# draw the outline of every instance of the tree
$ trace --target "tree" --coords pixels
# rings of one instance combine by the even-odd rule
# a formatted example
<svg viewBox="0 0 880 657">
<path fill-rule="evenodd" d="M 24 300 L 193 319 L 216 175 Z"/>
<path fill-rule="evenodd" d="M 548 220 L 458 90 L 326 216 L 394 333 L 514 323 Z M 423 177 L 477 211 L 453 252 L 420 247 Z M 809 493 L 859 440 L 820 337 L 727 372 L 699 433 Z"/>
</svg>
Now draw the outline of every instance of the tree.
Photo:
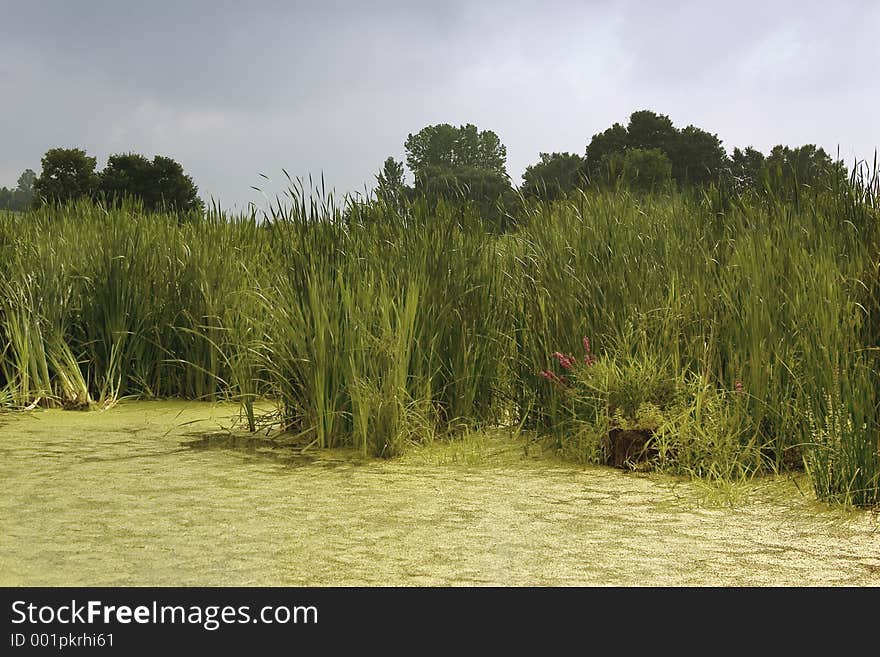
<svg viewBox="0 0 880 657">
<path fill-rule="evenodd" d="M 414 192 L 432 202 L 442 199 L 453 202 L 468 202 L 478 204 L 482 217 L 500 225 L 514 194 L 505 168 L 506 158 L 506 148 L 496 133 L 488 130 L 480 131 L 472 124 L 455 127 L 449 124 L 439 124 L 426 127 L 414 135 L 410 133 L 405 141 L 406 161 L 415 178 Z"/>
<path fill-rule="evenodd" d="M 166 208 L 184 212 L 195 210 L 201 211 L 205 205 L 198 196 L 198 190 L 190 176 L 185 174 L 181 165 L 173 159 L 157 155 L 152 160 L 152 171 L 154 186 L 151 187 L 151 192 L 144 200 L 146 206 L 154 210 Z"/>
<path fill-rule="evenodd" d="M 679 133 L 668 116 L 656 113 L 649 110 L 643 110 L 632 113 L 627 127 L 628 143 L 629 147 L 645 150 L 659 149 L 669 157 L 678 140 Z"/>
<path fill-rule="evenodd" d="M 498 135 L 491 131 L 478 131 L 476 126 L 469 124 L 456 128 L 449 124 L 440 124 L 425 127 L 415 135 L 409 134 L 405 142 L 407 167 L 414 173 L 416 190 L 422 187 L 427 183 L 427 177 L 441 171 L 445 173 L 468 167 L 490 171 L 506 176 L 505 166 L 506 160 L 506 147 L 502 144 Z"/>
<path fill-rule="evenodd" d="M 0 209 L 4 209 L 16 211 L 22 211 L 28 208 L 32 204 L 34 196 L 34 183 L 37 177 L 34 171 L 30 169 L 26 169 L 17 180 L 17 189 L 9 189 L 5 187 L 0 188 Z"/>
<path fill-rule="evenodd" d="M 739 193 L 749 190 L 759 189 L 761 174 L 765 159 L 764 154 L 750 146 L 744 149 L 734 148 L 733 154 L 731 158 L 730 168 L 734 189 Z"/>
<path fill-rule="evenodd" d="M 600 178 L 604 176 L 603 169 L 604 163 L 607 157 L 614 153 L 623 153 L 629 148 L 629 136 L 626 128 L 618 122 L 603 132 L 594 135 L 586 149 L 586 161 L 588 174 L 592 177 Z"/>
<path fill-rule="evenodd" d="M 835 161 L 822 149 L 813 144 L 808 144 L 793 148 L 781 145 L 775 146 L 765 160 L 762 169 L 762 175 L 771 189 L 779 191 L 794 191 L 796 187 L 822 185 L 826 187 L 832 187 L 846 182 L 846 170 L 841 160 Z"/>
<path fill-rule="evenodd" d="M 677 134 L 666 151 L 672 165 L 672 176 L 679 185 L 704 185 L 718 180 L 728 166 L 728 157 L 720 139 L 716 136 L 690 124 Z"/>
<path fill-rule="evenodd" d="M 672 183 L 672 164 L 664 152 L 658 148 L 648 149 L 632 148 L 623 153 L 613 153 L 605 158 L 605 167 L 607 178 L 612 183 L 619 181 L 631 189 L 639 191 L 651 191 L 660 190 Z"/>
<path fill-rule="evenodd" d="M 37 199 L 49 203 L 62 203 L 84 197 L 93 198 L 98 186 L 98 177 L 95 171 L 96 159 L 88 156 L 84 150 L 78 149 L 53 148 L 48 150 L 41 160 L 42 172 L 32 183 Z"/>
<path fill-rule="evenodd" d="M 548 201 L 552 201 L 565 195 L 582 185 L 585 172 L 585 159 L 575 154 L 564 152 L 562 153 L 539 153 L 540 161 L 527 167 L 522 177 L 523 181 L 521 188 L 523 195 Z"/>
<path fill-rule="evenodd" d="M 481 216 L 492 219 L 497 219 L 500 211 L 512 201 L 513 192 L 507 175 L 494 170 L 478 167 L 468 166 L 459 168 L 453 173 L 446 176 L 439 176 L 434 179 L 435 188 L 426 190 L 428 196 L 434 198 L 455 198 L 474 203 L 479 207 Z M 445 184 L 445 189 L 440 187 Z"/>
<path fill-rule="evenodd" d="M 152 212 L 165 210 L 184 212 L 203 209 L 203 204 L 198 195 L 198 191 L 190 176 L 185 174 L 181 165 L 170 158 L 157 155 L 151 161 L 142 155 L 133 153 L 111 155 L 100 177 L 100 190 L 109 202 L 118 202 L 125 197 L 137 198 L 142 201 L 146 210 Z"/>
<path fill-rule="evenodd" d="M 17 191 L 24 196 L 32 197 L 34 193 L 34 186 L 37 176 L 35 172 L 28 168 L 20 176 L 17 181 Z"/>
<path fill-rule="evenodd" d="M 514 210 L 517 206 L 518 198 L 512 186 L 509 176 L 504 172 L 482 168 L 472 167 L 466 167 L 457 174 L 457 182 L 462 189 L 465 200 L 475 206 L 479 214 L 485 221 L 487 228 L 503 232 L 509 230 L 512 226 Z"/>
<path fill-rule="evenodd" d="M 377 183 L 376 194 L 379 199 L 388 203 L 397 202 L 402 198 L 405 192 L 404 173 L 404 166 L 402 162 L 398 162 L 393 157 L 389 156 L 385 161 L 382 169 L 376 177 Z"/>
<path fill-rule="evenodd" d="M 108 202 L 119 202 L 125 197 L 136 197 L 145 202 L 151 193 L 151 186 L 155 184 L 151 162 L 143 155 L 132 153 L 111 155 L 106 166 L 100 175 L 100 191 Z"/>
<path fill-rule="evenodd" d="M 612 154 L 623 156 L 630 150 L 637 149 L 644 151 L 658 150 L 664 154 L 672 165 L 672 178 L 681 186 L 705 185 L 718 179 L 729 166 L 726 152 L 717 136 L 692 125 L 680 130 L 676 129 L 669 117 L 649 110 L 642 110 L 632 113 L 626 128 L 617 123 L 605 131 L 594 135 L 586 150 L 587 170 L 591 178 L 601 178 Z"/>
<path fill-rule="evenodd" d="M 495 216 L 499 200 L 507 202 L 513 193 L 508 177 L 498 172 L 474 167 L 445 168 L 441 167 L 428 167 L 425 171 L 423 182 L 416 192 L 433 203 L 441 199 L 449 201 L 474 202 L 487 212 L 483 216 Z"/>
</svg>

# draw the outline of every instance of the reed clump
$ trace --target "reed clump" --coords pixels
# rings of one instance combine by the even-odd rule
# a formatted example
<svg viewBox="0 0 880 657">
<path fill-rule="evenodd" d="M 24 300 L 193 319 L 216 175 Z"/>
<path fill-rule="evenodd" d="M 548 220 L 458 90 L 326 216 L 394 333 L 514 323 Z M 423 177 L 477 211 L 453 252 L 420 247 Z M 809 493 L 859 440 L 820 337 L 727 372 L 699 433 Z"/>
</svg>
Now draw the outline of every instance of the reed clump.
<svg viewBox="0 0 880 657">
<path fill-rule="evenodd" d="M 876 361 L 880 339 L 880 242 L 877 174 L 864 170 L 838 189 L 801 189 L 796 199 L 671 192 L 637 195 L 621 190 L 584 192 L 550 204 L 523 200 L 513 231 L 492 231 L 475 208 L 455 203 L 337 201 L 293 183 L 290 194 L 264 212 L 231 216 L 217 209 L 189 217 L 145 212 L 134 202 L 111 208 L 84 202 L 0 216 L 0 405 L 8 409 L 50 404 L 82 408 L 107 405 L 124 396 L 239 400 L 248 429 L 276 428 L 320 447 L 348 446 L 386 457 L 445 433 L 508 425 L 555 436 L 558 449 L 576 459 L 602 460 L 601 437 L 616 423 L 652 423 L 660 453 L 657 467 L 701 477 L 737 478 L 759 472 L 806 467 L 820 498 L 865 506 L 880 502 Z M 577 351 L 579 371 L 594 367 L 592 378 L 569 371 L 554 353 L 567 358 Z M 275 413 L 257 415 L 253 405 L 260 397 L 275 402 Z M 583 354 L 583 335 L 592 339 L 592 351 Z"/>
</svg>

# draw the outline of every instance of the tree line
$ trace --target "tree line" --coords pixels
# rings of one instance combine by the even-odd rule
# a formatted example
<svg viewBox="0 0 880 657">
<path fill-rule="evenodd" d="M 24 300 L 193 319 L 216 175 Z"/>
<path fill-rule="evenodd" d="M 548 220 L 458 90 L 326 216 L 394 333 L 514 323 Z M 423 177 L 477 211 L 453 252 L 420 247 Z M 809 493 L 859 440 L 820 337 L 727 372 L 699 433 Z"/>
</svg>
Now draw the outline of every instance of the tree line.
<svg viewBox="0 0 880 657">
<path fill-rule="evenodd" d="M 16 191 L 0 187 L 0 209 L 21 210 L 44 203 L 57 204 L 84 198 L 116 204 L 124 198 L 136 198 L 142 202 L 146 211 L 164 210 L 185 212 L 204 209 L 197 187 L 178 162 L 168 157 L 157 155 L 151 160 L 137 153 L 114 154 L 109 157 L 106 167 L 101 171 L 96 170 L 97 160 L 78 148 L 51 148 L 41 159 L 42 170 L 39 176 L 29 169 L 21 175 Z"/>
<path fill-rule="evenodd" d="M 456 127 L 449 124 L 432 125 L 408 136 L 405 143 L 406 163 L 414 178 L 412 186 L 404 183 L 404 164 L 389 156 L 377 177 L 377 198 L 386 201 L 418 196 L 434 200 L 440 197 L 465 199 L 486 206 L 502 206 L 518 193 L 525 197 L 551 201 L 588 187 L 624 187 L 638 191 L 704 188 L 710 185 L 724 186 L 738 193 L 767 190 L 781 191 L 797 185 L 829 184 L 847 177 L 842 162 L 833 160 L 823 149 L 811 144 L 793 148 L 779 144 L 766 155 L 751 147 L 735 149 L 729 157 L 718 136 L 693 125 L 678 129 L 668 116 L 647 110 L 631 113 L 627 125 L 618 123 L 592 136 L 583 155 L 567 152 L 539 153 L 539 161 L 527 167 L 518 188 L 514 188 L 506 171 L 506 147 L 492 130 L 480 131 L 472 124 Z"/>
<path fill-rule="evenodd" d="M 648 110 L 632 112 L 626 125 L 618 123 L 591 137 L 583 155 L 567 152 L 540 152 L 538 161 L 525 169 L 520 186 L 514 186 L 506 170 L 507 149 L 495 132 L 468 125 L 435 124 L 405 138 L 405 164 L 389 156 L 376 177 L 375 199 L 396 204 L 419 197 L 433 203 L 441 200 L 473 203 L 489 221 L 510 215 L 520 197 L 550 201 L 590 187 L 622 187 L 638 192 L 673 189 L 700 189 L 714 184 L 738 194 L 767 191 L 796 193 L 798 185 L 833 184 L 846 180 L 845 166 L 811 143 L 800 147 L 776 146 L 766 155 L 751 147 L 735 148 L 730 157 L 717 135 L 692 125 L 678 129 L 668 116 Z M 114 203 L 127 196 L 140 199 L 146 210 L 204 210 L 197 188 L 178 162 L 158 154 L 151 160 L 137 153 L 112 154 L 102 172 L 96 171 L 96 159 L 79 148 L 52 148 L 43 157 L 41 175 L 26 169 L 14 190 L 0 188 L 0 209 L 22 210 L 34 204 L 63 202 L 84 197 Z M 413 175 L 412 185 L 405 182 L 406 167 Z"/>
<path fill-rule="evenodd" d="M 33 202 L 34 192 L 34 182 L 37 177 L 36 173 L 31 169 L 27 169 L 19 176 L 16 188 L 0 187 L 0 210 L 4 210 L 23 211 L 31 206 Z"/>
</svg>

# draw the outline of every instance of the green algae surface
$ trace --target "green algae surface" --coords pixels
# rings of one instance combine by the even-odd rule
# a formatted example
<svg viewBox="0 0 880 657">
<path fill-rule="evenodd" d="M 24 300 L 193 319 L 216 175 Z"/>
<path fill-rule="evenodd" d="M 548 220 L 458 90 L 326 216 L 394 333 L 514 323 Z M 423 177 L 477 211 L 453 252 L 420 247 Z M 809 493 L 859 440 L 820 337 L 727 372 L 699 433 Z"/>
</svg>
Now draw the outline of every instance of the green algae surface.
<svg viewBox="0 0 880 657">
<path fill-rule="evenodd" d="M 699 483 L 562 462 L 515 437 L 482 435 L 411 449 L 404 457 L 389 461 L 368 460 L 345 451 L 302 452 L 265 439 L 236 437 L 223 433 L 236 411 L 233 405 L 184 402 L 124 402 L 105 412 L 46 410 L 0 415 L 0 585 L 140 585 L 367 585 L 625 585 L 880 585 L 880 520 L 871 512 L 834 509 L 815 503 L 805 482 L 774 477 L 739 486 L 726 505 Z"/>
</svg>

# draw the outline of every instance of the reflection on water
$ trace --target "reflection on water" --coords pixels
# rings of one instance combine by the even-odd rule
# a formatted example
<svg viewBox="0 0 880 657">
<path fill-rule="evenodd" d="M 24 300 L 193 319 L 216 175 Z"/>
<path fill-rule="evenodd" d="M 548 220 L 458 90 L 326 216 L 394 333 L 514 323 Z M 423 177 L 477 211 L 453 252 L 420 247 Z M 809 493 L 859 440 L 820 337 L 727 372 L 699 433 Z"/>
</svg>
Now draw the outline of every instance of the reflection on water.
<svg viewBox="0 0 880 657">
<path fill-rule="evenodd" d="M 395 462 L 369 460 L 352 451 L 320 451 L 306 445 L 230 434 L 226 426 L 234 407 L 184 402 L 131 402 L 100 414 L 45 411 L 2 417 L 0 437 L 0 585 L 765 585 L 880 585 L 880 524 L 870 513 L 829 509 L 812 502 L 804 482 L 768 479 L 740 491 L 734 507 L 706 504 L 705 488 L 671 478 L 576 466 L 524 451 L 522 441 L 486 435 L 414 450 Z"/>
</svg>

